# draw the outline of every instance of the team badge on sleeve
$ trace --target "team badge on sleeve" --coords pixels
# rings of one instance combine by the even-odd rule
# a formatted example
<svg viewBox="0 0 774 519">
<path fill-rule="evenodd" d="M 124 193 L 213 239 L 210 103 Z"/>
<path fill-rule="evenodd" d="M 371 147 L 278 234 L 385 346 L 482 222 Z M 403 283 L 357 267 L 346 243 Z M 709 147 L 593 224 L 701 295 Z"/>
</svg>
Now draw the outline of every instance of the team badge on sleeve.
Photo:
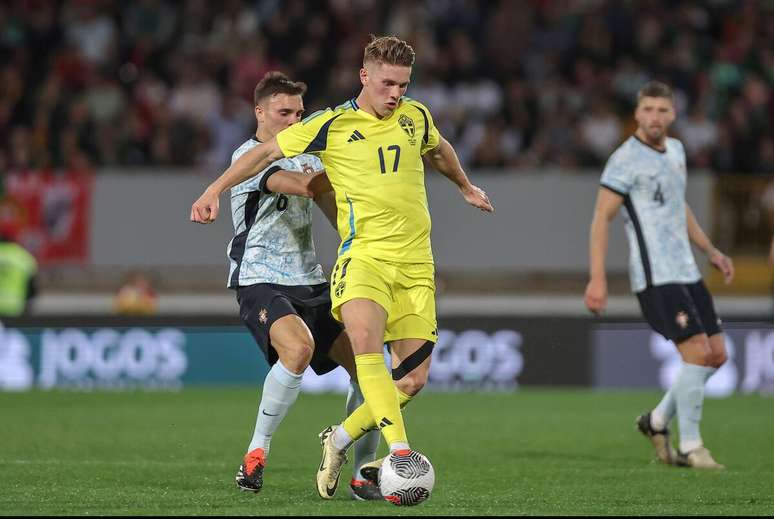
<svg viewBox="0 0 774 519">
<path fill-rule="evenodd" d="M 258 317 L 259 322 L 264 325 L 267 323 L 268 319 L 268 313 L 266 308 L 262 308 L 259 312 Z"/>
</svg>

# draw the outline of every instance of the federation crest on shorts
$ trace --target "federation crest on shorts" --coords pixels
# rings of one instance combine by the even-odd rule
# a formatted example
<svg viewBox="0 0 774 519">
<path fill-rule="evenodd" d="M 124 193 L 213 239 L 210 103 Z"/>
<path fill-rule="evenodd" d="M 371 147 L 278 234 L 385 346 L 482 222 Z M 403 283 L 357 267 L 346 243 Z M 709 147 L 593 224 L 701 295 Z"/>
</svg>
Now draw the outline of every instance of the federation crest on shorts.
<svg viewBox="0 0 774 519">
<path fill-rule="evenodd" d="M 687 328 L 688 324 L 689 318 L 686 312 L 684 311 L 679 311 L 676 316 L 676 322 L 680 328 L 685 329 Z"/>
<path fill-rule="evenodd" d="M 399 125 L 404 132 L 409 136 L 409 142 L 411 145 L 415 145 L 416 141 L 414 138 L 415 134 L 415 125 L 413 119 L 402 113 L 398 120 Z"/>
<path fill-rule="evenodd" d="M 335 291 L 335 295 L 340 298 L 345 290 L 345 283 L 346 282 L 342 281 L 336 286 Z"/>
<path fill-rule="evenodd" d="M 268 313 L 266 308 L 262 308 L 259 312 L 258 317 L 260 324 L 264 325 L 267 323 L 268 319 Z"/>
</svg>

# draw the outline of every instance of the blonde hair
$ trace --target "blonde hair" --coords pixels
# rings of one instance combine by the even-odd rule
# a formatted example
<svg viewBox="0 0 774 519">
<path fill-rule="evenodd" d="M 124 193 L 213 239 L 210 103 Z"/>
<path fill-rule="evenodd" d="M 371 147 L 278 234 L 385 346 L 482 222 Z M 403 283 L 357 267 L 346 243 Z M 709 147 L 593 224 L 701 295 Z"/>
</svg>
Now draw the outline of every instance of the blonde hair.
<svg viewBox="0 0 774 519">
<path fill-rule="evenodd" d="M 415 53 L 411 45 L 395 36 L 387 36 L 377 37 L 371 34 L 371 41 L 365 48 L 364 52 L 363 65 L 365 66 L 368 62 L 411 67 L 415 59 Z"/>
</svg>

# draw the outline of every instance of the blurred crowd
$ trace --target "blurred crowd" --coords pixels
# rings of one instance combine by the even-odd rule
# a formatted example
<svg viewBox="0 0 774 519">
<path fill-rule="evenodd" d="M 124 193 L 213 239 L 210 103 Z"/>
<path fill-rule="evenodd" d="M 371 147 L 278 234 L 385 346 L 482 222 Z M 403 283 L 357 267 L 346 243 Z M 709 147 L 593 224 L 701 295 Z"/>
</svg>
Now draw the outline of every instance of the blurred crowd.
<svg viewBox="0 0 774 519">
<path fill-rule="evenodd" d="M 673 133 L 684 141 L 691 166 L 732 173 L 774 173 L 774 3 L 761 1 L 465 0 L 226 0 L 219 2 L 203 0 L 12 0 L 0 4 L 0 172 L 31 168 L 90 168 L 136 166 L 183 166 L 217 174 L 226 166 L 232 151 L 254 131 L 253 88 L 266 71 L 281 70 L 308 84 L 307 112 L 341 103 L 359 92 L 358 70 L 369 34 L 396 34 L 412 43 L 418 55 L 408 95 L 428 104 L 442 133 L 453 142 L 464 164 L 471 168 L 599 168 L 613 149 L 633 131 L 632 111 L 637 89 L 649 79 L 660 79 L 674 86 L 679 116 Z"/>
</svg>

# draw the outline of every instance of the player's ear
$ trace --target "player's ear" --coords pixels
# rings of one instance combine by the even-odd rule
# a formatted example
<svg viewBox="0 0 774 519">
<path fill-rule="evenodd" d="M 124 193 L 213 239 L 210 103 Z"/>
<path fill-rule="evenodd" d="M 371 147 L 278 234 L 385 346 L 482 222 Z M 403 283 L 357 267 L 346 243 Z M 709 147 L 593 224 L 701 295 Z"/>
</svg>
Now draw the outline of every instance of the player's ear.
<svg viewBox="0 0 774 519">
<path fill-rule="evenodd" d="M 362 67 L 360 70 L 359 74 L 361 82 L 362 85 L 365 86 L 368 80 L 368 73 L 366 68 Z"/>
</svg>

